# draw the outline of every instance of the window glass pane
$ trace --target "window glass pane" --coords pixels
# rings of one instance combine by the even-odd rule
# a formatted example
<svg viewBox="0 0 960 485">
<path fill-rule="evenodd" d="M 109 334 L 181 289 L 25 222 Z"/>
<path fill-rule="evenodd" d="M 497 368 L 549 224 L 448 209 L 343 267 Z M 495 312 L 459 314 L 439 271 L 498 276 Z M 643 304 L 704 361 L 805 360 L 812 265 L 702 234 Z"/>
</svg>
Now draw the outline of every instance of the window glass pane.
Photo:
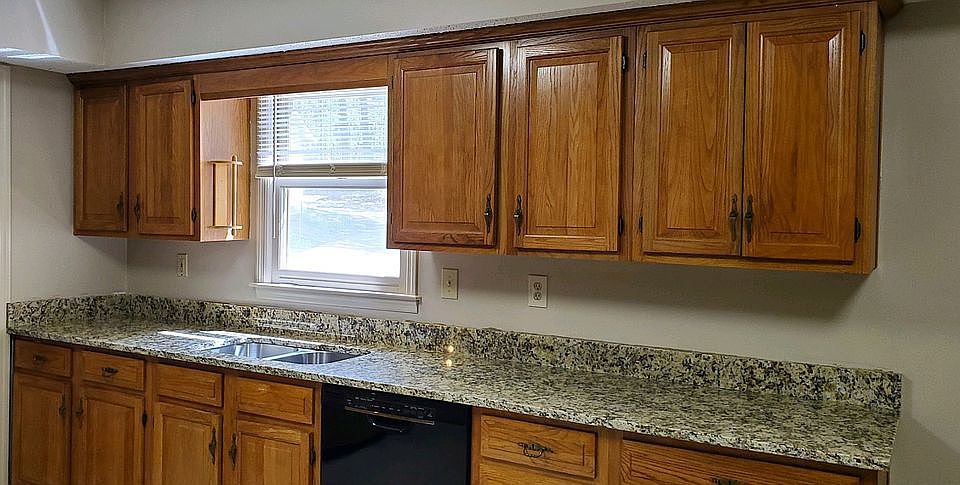
<svg viewBox="0 0 960 485">
<path fill-rule="evenodd" d="M 400 251 L 386 249 L 386 188 L 325 187 L 321 188 L 285 188 L 286 217 L 280 259 L 280 269 L 288 270 L 398 278 L 400 274 Z"/>
<path fill-rule="evenodd" d="M 382 87 L 364 88 L 266 96 L 258 98 L 258 160 L 261 165 L 312 164 L 387 163 L 387 87 Z"/>
</svg>

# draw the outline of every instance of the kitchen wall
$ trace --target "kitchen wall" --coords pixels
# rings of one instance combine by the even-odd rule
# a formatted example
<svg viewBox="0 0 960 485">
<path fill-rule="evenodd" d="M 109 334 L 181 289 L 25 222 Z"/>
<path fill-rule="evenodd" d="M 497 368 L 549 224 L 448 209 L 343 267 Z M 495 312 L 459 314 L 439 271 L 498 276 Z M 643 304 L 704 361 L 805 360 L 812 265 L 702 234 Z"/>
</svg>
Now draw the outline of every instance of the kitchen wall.
<svg viewBox="0 0 960 485">
<path fill-rule="evenodd" d="M 960 162 L 960 56 L 954 55 L 960 43 L 960 11 L 955 0 L 937 0 L 910 4 L 887 25 L 879 268 L 869 277 L 555 260 L 513 257 L 425 254 L 421 257 L 422 320 L 482 326 L 771 358 L 885 368 L 905 374 L 905 397 L 902 423 L 894 458 L 893 481 L 902 484 L 954 483 L 960 474 L 960 379 L 960 281 L 956 259 L 960 243 Z M 255 246 L 251 241 L 205 245 L 131 241 L 128 250 L 128 286 L 129 292 L 241 302 L 256 301 L 248 283 L 254 278 Z M 542 310 L 526 307 L 526 274 L 549 274 L 549 309 Z M 460 300 L 450 301 L 439 298 L 439 272 L 442 267 L 460 268 Z M 179 280 L 175 275 L 175 253 L 189 252 L 191 277 Z"/>
<path fill-rule="evenodd" d="M 125 277 L 126 242 L 122 240 L 102 238 L 77 238 L 72 235 L 73 200 L 73 89 L 64 75 L 25 68 L 14 67 L 11 73 L 12 204 L 11 251 L 11 299 L 17 300 L 123 291 L 126 286 Z"/>
<path fill-rule="evenodd" d="M 52 55 L 62 59 L 54 60 L 65 67 L 77 62 L 77 66 L 98 64 L 102 62 L 104 9 L 103 0 L 0 0 L 0 60 L 7 54 L 3 49 L 16 49 L 23 52 L 10 52 L 11 55 L 24 53 Z M 31 62 L 11 59 L 12 63 Z"/>
</svg>

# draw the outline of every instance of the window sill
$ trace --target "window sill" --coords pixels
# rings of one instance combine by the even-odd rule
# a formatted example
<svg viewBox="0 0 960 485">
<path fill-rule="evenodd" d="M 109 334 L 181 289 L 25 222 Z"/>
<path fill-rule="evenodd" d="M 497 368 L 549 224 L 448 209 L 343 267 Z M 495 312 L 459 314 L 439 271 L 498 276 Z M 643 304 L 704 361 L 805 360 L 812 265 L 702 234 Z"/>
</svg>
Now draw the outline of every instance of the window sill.
<svg viewBox="0 0 960 485">
<path fill-rule="evenodd" d="M 257 298 L 267 300 L 279 301 L 298 304 L 310 308 L 321 308 L 357 309 L 387 311 L 416 314 L 419 310 L 420 296 L 414 295 L 368 291 L 314 287 L 286 284 L 262 283 L 252 283 Z"/>
</svg>

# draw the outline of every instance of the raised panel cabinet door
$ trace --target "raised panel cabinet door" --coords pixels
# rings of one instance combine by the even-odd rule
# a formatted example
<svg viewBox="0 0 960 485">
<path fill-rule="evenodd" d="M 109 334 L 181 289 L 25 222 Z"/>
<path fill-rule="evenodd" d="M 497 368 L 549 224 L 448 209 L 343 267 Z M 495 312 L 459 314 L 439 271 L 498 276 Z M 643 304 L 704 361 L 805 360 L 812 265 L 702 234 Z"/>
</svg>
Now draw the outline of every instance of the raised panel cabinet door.
<svg viewBox="0 0 960 485">
<path fill-rule="evenodd" d="M 114 233 L 121 234 L 127 231 L 128 161 L 127 156 L 127 105 L 126 90 L 124 86 L 78 89 L 75 94 L 75 117 L 74 132 L 75 154 L 74 179 L 75 188 L 74 209 L 74 229 L 76 233 Z"/>
<path fill-rule="evenodd" d="M 220 481 L 220 476 L 222 453 L 222 418 L 219 414 L 167 403 L 159 402 L 154 405 L 153 427 L 151 432 L 147 482 L 151 485 L 217 485 Z"/>
<path fill-rule="evenodd" d="M 70 393 L 71 386 L 69 382 L 15 372 L 13 378 L 12 401 L 12 463 L 11 484 L 16 485 L 64 485 L 69 481 L 70 419 Z"/>
<path fill-rule="evenodd" d="M 231 437 L 230 443 L 226 445 L 229 471 L 225 473 L 225 482 L 229 485 L 304 485 L 312 483 L 312 433 L 296 426 L 273 424 L 265 424 L 241 419 L 237 421 Z"/>
<path fill-rule="evenodd" d="M 734 24 L 649 32 L 646 37 L 648 62 L 643 124 L 645 135 L 641 165 L 645 171 L 644 209 L 645 223 L 643 247 L 646 252 L 686 254 L 735 255 L 740 254 L 740 218 L 741 212 L 744 61 L 745 28 L 743 24 Z"/>
<path fill-rule="evenodd" d="M 196 231 L 193 216 L 196 212 L 195 196 L 197 169 L 194 164 L 195 156 L 195 126 L 194 107 L 192 103 L 192 81 L 182 80 L 141 85 L 132 87 L 130 116 L 131 130 L 131 167 L 133 174 L 133 209 L 138 231 L 141 235 L 176 236 L 192 239 Z"/>
<path fill-rule="evenodd" d="M 492 246 L 495 242 L 495 181 L 497 174 L 497 124 L 501 57 L 498 48 L 439 54 L 430 54 L 402 57 L 395 60 L 391 98 L 391 134 L 394 147 L 388 187 L 391 204 L 390 243 L 469 246 Z"/>
<path fill-rule="evenodd" d="M 570 42 L 519 47 L 516 72 L 517 144 L 516 177 L 517 189 L 511 209 L 516 227 L 515 247 L 522 249 L 615 252 L 619 248 L 618 234 L 621 155 L 622 40 L 619 36 Z"/>
<path fill-rule="evenodd" d="M 133 394 L 90 386 L 84 386 L 80 388 L 73 421 L 73 485 L 134 485 L 143 483 L 144 426 L 141 421 L 144 414 L 144 397 Z"/>
<path fill-rule="evenodd" d="M 745 210 L 744 214 L 745 256 L 802 260 L 852 261 L 854 257 L 854 237 L 858 148 L 858 106 L 860 75 L 860 13 L 853 11 L 815 17 L 748 23 L 746 147 L 744 183 Z"/>
</svg>

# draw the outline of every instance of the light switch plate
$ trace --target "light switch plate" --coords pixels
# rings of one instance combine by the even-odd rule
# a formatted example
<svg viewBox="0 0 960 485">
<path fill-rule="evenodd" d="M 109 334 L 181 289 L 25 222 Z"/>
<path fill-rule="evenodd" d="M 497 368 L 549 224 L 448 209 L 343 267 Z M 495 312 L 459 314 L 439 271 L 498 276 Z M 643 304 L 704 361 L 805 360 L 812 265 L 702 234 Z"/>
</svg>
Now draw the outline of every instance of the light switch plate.
<svg viewBox="0 0 960 485">
<path fill-rule="evenodd" d="M 459 284 L 458 279 L 460 270 L 451 268 L 442 268 L 441 275 L 441 297 L 444 299 L 451 299 L 455 300 L 458 299 L 458 288 Z"/>
<path fill-rule="evenodd" d="M 528 275 L 528 306 L 538 308 L 547 308 L 548 277 L 545 275 Z"/>
<path fill-rule="evenodd" d="M 183 278 L 188 277 L 188 257 L 186 253 L 178 253 L 177 256 L 177 276 Z"/>
</svg>

